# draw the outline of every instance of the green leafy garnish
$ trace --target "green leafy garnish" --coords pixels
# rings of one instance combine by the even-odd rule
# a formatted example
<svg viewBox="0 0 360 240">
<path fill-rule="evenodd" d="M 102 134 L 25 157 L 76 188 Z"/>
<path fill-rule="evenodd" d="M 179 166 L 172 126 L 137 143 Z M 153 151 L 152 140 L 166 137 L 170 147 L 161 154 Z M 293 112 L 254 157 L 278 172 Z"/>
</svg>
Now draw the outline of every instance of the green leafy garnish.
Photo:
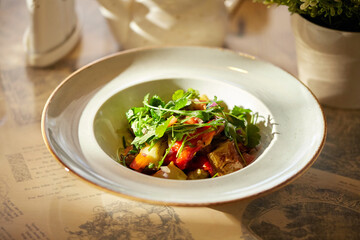
<svg viewBox="0 0 360 240">
<path fill-rule="evenodd" d="M 159 139 L 168 138 L 171 143 L 157 166 L 151 165 L 151 168 L 159 168 L 168 154 L 172 145 L 177 141 L 182 141 L 180 149 L 177 153 L 179 155 L 184 147 L 191 144 L 191 140 L 197 137 L 196 130 L 206 127 L 210 128 L 205 131 L 213 131 L 220 128 L 223 130 L 221 134 L 235 143 L 235 147 L 242 158 L 241 152 L 238 146 L 240 143 L 244 146 L 250 148 L 256 147 L 260 142 L 260 138 L 259 129 L 256 124 L 257 114 L 253 114 L 251 110 L 243 108 L 239 106 L 235 106 L 229 111 L 224 109 L 223 105 L 216 97 L 212 100 L 199 100 L 200 97 L 198 91 L 191 89 L 186 90 L 188 91 L 180 90 L 175 91 L 170 101 L 166 102 L 160 96 L 147 94 L 143 100 L 143 106 L 130 108 L 126 114 L 134 138 L 131 144 L 138 150 L 147 145 L 153 146 Z M 188 123 L 190 118 L 196 119 L 195 123 Z"/>
<path fill-rule="evenodd" d="M 250 123 L 249 125 L 248 123 L 246 134 L 247 138 L 247 142 L 246 146 L 250 147 L 248 148 L 253 148 L 257 146 L 259 144 L 260 140 L 261 137 L 259 133 L 260 129 L 254 124 Z"/>
</svg>

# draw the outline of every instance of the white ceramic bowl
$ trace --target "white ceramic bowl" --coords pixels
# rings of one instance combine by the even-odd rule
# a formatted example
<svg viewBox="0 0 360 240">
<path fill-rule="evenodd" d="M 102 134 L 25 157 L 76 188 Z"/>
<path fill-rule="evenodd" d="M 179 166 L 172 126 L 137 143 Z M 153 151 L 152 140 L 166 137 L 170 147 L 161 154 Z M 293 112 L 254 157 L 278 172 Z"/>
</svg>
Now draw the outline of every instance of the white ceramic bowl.
<svg viewBox="0 0 360 240">
<path fill-rule="evenodd" d="M 300 81 L 277 67 L 249 56 L 222 49 L 195 47 L 170 47 L 166 48 L 149 48 L 122 52 L 102 59 L 82 68 L 71 75 L 60 84 L 50 97 L 44 108 L 42 119 L 42 129 L 45 143 L 56 158 L 68 169 L 86 181 L 126 197 L 153 203 L 164 204 L 194 206 L 216 204 L 254 197 L 273 191 L 287 184 L 299 176 L 312 165 L 320 153 L 325 141 L 326 127 L 324 116 L 321 107 L 313 95 Z M 270 117 L 272 123 L 276 123 L 272 129 L 274 137 L 271 141 L 265 139 L 261 153 L 255 162 L 245 168 L 226 176 L 210 179 L 188 181 L 161 179 L 138 173 L 119 164 L 114 161 L 116 152 L 121 143 L 121 133 L 126 127 L 125 111 L 131 107 L 141 105 L 145 93 L 157 94 L 165 98 L 170 97 L 173 90 L 193 88 L 210 97 L 216 96 L 226 102 L 231 109 L 235 104 L 249 108 L 263 116 Z"/>
</svg>

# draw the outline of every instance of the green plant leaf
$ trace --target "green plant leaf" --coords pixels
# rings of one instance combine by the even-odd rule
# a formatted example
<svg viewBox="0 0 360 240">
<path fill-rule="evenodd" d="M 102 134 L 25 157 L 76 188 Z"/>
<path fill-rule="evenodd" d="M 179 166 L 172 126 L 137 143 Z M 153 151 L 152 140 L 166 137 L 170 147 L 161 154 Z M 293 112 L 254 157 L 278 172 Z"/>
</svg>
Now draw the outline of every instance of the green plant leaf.
<svg viewBox="0 0 360 240">
<path fill-rule="evenodd" d="M 247 129 L 246 127 L 247 135 L 247 144 L 246 146 L 250 148 L 254 148 L 255 147 L 260 143 L 260 139 L 261 137 L 259 133 L 260 129 L 256 125 L 252 124 L 248 124 Z"/>
<path fill-rule="evenodd" d="M 231 109 L 230 114 L 234 115 L 235 116 L 242 116 L 247 114 L 245 113 L 249 113 L 253 112 L 249 109 L 245 109 L 241 107 L 237 106 L 234 106 L 232 110 Z"/>
<path fill-rule="evenodd" d="M 168 118 L 167 120 L 163 122 L 159 125 L 156 127 L 155 134 L 157 138 L 161 138 L 164 135 L 171 120 L 171 118 Z"/>
<path fill-rule="evenodd" d="M 175 91 L 173 95 L 172 96 L 172 100 L 175 101 L 183 97 L 184 93 L 184 91 L 180 89 L 180 90 Z"/>
<path fill-rule="evenodd" d="M 157 107 L 164 107 L 165 105 L 164 101 L 157 95 L 153 95 L 150 100 L 149 103 L 149 105 Z"/>
<path fill-rule="evenodd" d="M 175 101 L 175 107 L 174 105 L 173 109 L 178 110 L 179 110 L 185 107 L 190 105 L 191 103 L 191 101 L 187 98 L 181 98 Z"/>
<path fill-rule="evenodd" d="M 155 130 L 151 130 L 149 131 L 145 134 L 140 137 L 135 137 L 135 138 L 132 143 L 133 145 L 138 146 L 139 146 L 145 143 L 150 141 L 151 139 L 155 137 L 156 133 L 155 135 Z"/>
</svg>

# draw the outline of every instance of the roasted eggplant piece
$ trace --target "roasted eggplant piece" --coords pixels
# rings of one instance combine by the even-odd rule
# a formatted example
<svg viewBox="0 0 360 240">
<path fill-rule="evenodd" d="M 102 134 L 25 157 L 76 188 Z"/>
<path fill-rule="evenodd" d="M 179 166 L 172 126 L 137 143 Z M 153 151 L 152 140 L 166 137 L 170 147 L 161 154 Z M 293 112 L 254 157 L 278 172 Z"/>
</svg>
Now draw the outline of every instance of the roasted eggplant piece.
<svg viewBox="0 0 360 240">
<path fill-rule="evenodd" d="M 225 175 L 236 171 L 242 168 L 243 168 L 243 166 L 241 162 L 241 157 L 237 152 L 233 141 L 227 141 L 225 142 L 220 144 L 215 150 L 208 154 L 208 159 L 209 157 L 210 162 L 215 169 L 219 176 Z"/>
</svg>

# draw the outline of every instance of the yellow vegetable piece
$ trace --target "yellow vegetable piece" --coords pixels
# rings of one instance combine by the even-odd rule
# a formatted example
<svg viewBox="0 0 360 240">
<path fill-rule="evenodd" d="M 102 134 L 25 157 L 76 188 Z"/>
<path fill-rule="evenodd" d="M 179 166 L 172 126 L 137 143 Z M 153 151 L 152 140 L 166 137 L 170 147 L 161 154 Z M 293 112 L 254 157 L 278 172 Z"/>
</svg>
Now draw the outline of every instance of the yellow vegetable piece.
<svg viewBox="0 0 360 240">
<path fill-rule="evenodd" d="M 181 170 L 177 167 L 175 165 L 172 161 L 168 166 L 162 166 L 159 171 L 158 171 L 152 176 L 156 177 L 170 179 L 185 180 L 187 179 L 187 175 Z"/>
<path fill-rule="evenodd" d="M 141 149 L 139 153 L 130 165 L 130 168 L 135 169 L 133 170 L 141 171 L 147 166 L 151 163 L 152 163 L 156 166 L 162 158 L 166 149 L 166 142 L 164 141 L 159 141 L 152 147 L 148 145 Z"/>
</svg>

